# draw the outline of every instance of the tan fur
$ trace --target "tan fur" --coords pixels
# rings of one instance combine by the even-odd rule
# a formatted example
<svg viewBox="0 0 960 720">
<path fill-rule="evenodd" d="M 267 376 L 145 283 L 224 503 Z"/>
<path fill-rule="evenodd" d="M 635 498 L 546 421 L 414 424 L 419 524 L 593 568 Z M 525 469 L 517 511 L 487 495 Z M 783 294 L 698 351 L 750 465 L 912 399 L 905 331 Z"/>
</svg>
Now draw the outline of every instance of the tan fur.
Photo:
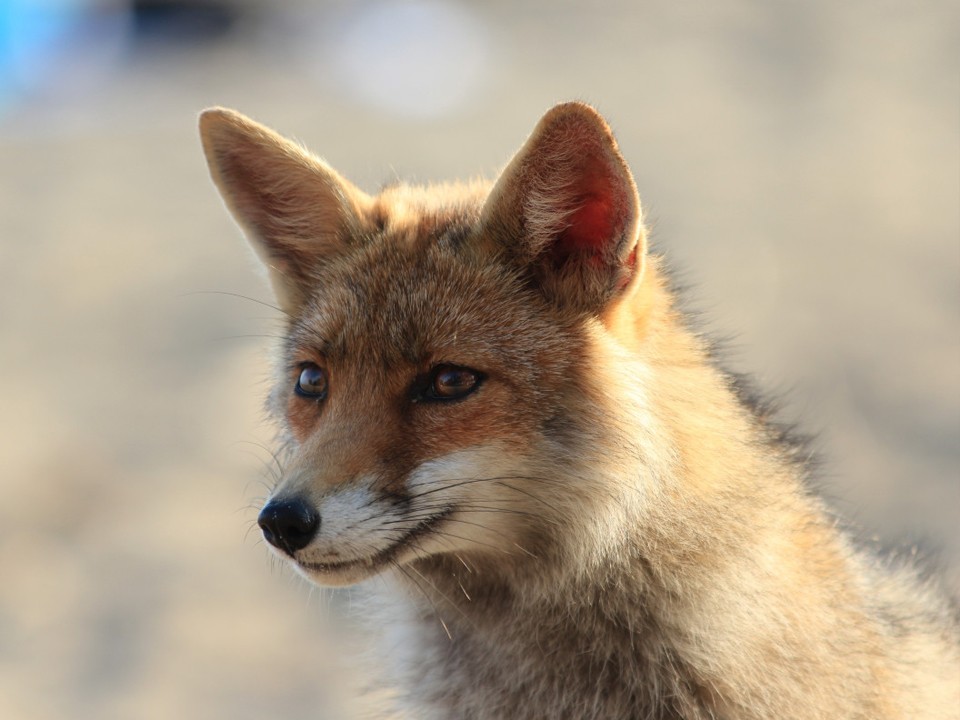
<svg viewBox="0 0 960 720">
<path fill-rule="evenodd" d="M 266 265 L 289 323 L 270 404 L 284 429 L 286 468 L 273 498 L 307 497 L 323 518 L 315 539 L 291 557 L 297 570 L 320 584 L 348 585 L 375 575 L 388 579 L 389 630 L 407 633 L 391 655 L 401 661 L 397 711 L 410 718 L 863 719 L 960 719 L 960 657 L 955 616 L 946 603 L 908 572 L 892 570 L 854 549 L 803 485 L 805 471 L 795 449 L 738 399 L 731 379 L 711 363 L 707 345 L 686 326 L 655 256 L 649 256 L 632 178 L 605 123 L 590 107 L 570 102 L 550 111 L 495 184 L 389 188 L 375 198 L 364 194 L 308 153 L 231 110 L 209 110 L 200 118 L 203 141 L 214 179 Z M 485 375 L 476 392 L 454 402 L 425 402 L 415 392 L 444 363 L 470 368 Z M 302 362 L 314 363 L 329 373 L 329 396 L 320 402 L 293 394 Z"/>
</svg>

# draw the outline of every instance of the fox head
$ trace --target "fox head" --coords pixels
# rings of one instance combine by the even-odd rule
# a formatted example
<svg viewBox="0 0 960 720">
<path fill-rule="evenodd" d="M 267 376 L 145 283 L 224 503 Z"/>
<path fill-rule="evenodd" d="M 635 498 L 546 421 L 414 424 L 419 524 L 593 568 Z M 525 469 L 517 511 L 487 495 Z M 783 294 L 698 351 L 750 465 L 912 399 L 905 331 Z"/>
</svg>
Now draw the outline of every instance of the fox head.
<svg viewBox="0 0 960 720">
<path fill-rule="evenodd" d="M 218 108 L 205 111 L 199 120 L 203 145 L 215 184 L 264 265 L 287 325 L 270 403 L 288 445 L 283 475 L 258 520 L 268 541 L 310 579 L 326 585 L 348 585 L 390 568 L 450 562 L 468 567 L 515 568 L 546 555 L 575 555 L 605 542 L 612 508 L 624 506 L 617 485 L 609 481 L 624 450 L 618 435 L 618 394 L 635 372 L 619 334 L 624 308 L 638 303 L 645 283 L 646 241 L 635 184 L 605 121 L 587 104 L 569 103 L 551 108 L 495 182 L 421 187 L 399 185 L 369 196 L 306 150 L 236 112 Z"/>
</svg>

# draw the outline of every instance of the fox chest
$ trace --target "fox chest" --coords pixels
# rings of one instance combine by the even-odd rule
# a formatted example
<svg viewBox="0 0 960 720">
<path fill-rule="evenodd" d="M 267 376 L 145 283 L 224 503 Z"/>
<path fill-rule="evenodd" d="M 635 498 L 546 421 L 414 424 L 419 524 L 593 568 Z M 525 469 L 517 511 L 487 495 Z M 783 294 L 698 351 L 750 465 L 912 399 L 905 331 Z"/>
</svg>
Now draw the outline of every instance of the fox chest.
<svg viewBox="0 0 960 720">
<path fill-rule="evenodd" d="M 495 628 L 469 628 L 466 618 L 444 619 L 445 629 L 432 609 L 403 627 L 403 640 L 393 637 L 394 681 L 401 704 L 401 717 L 412 720 L 516 720 L 602 720 L 645 718 L 660 720 L 704 720 L 714 717 L 698 687 L 684 674 L 682 665 L 650 637 L 632 636 L 624 629 L 605 632 L 592 624 L 564 623 L 561 618 L 524 618 L 506 615 Z"/>
</svg>

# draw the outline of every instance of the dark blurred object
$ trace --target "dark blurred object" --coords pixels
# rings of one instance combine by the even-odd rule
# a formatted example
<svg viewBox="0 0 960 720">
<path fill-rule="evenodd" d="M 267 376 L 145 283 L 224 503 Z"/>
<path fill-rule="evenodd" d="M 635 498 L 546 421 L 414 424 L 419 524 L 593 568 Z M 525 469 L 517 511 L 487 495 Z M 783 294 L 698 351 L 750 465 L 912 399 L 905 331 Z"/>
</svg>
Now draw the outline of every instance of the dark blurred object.
<svg viewBox="0 0 960 720">
<path fill-rule="evenodd" d="M 241 4 L 219 0 L 132 0 L 131 5 L 134 34 L 137 42 L 189 45 L 222 38 L 232 31 L 243 13 L 244 8 Z"/>
</svg>

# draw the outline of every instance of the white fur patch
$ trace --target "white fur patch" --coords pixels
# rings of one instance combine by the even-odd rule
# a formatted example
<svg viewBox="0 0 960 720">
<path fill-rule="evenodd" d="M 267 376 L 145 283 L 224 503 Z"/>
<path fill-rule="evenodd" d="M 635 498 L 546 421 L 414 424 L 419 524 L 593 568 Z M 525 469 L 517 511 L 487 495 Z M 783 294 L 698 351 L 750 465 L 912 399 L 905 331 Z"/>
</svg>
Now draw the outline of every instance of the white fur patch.
<svg viewBox="0 0 960 720">
<path fill-rule="evenodd" d="M 424 462 L 411 472 L 406 487 L 411 502 L 404 504 L 373 489 L 375 478 L 364 477 L 347 487 L 335 490 L 319 501 L 320 529 L 310 546 L 297 557 L 309 563 L 329 563 L 368 559 L 391 547 L 424 522 L 442 515 L 447 516 L 438 531 L 419 538 L 411 549 L 418 555 L 458 550 L 474 545 L 501 545 L 505 535 L 511 535 L 510 524 L 515 521 L 510 514 L 516 504 L 530 500 L 524 491 L 517 490 L 515 478 L 523 473 L 522 464 L 498 445 L 486 445 L 466 449 Z"/>
<path fill-rule="evenodd" d="M 384 497 L 380 497 L 371 487 L 373 481 L 369 478 L 362 478 L 355 483 L 328 495 L 319 502 L 318 509 L 321 519 L 319 531 L 308 549 L 300 554 L 300 558 L 309 562 L 344 562 L 369 558 L 392 545 L 394 533 L 390 531 L 394 526 L 389 523 L 398 521 L 401 516 Z"/>
</svg>

